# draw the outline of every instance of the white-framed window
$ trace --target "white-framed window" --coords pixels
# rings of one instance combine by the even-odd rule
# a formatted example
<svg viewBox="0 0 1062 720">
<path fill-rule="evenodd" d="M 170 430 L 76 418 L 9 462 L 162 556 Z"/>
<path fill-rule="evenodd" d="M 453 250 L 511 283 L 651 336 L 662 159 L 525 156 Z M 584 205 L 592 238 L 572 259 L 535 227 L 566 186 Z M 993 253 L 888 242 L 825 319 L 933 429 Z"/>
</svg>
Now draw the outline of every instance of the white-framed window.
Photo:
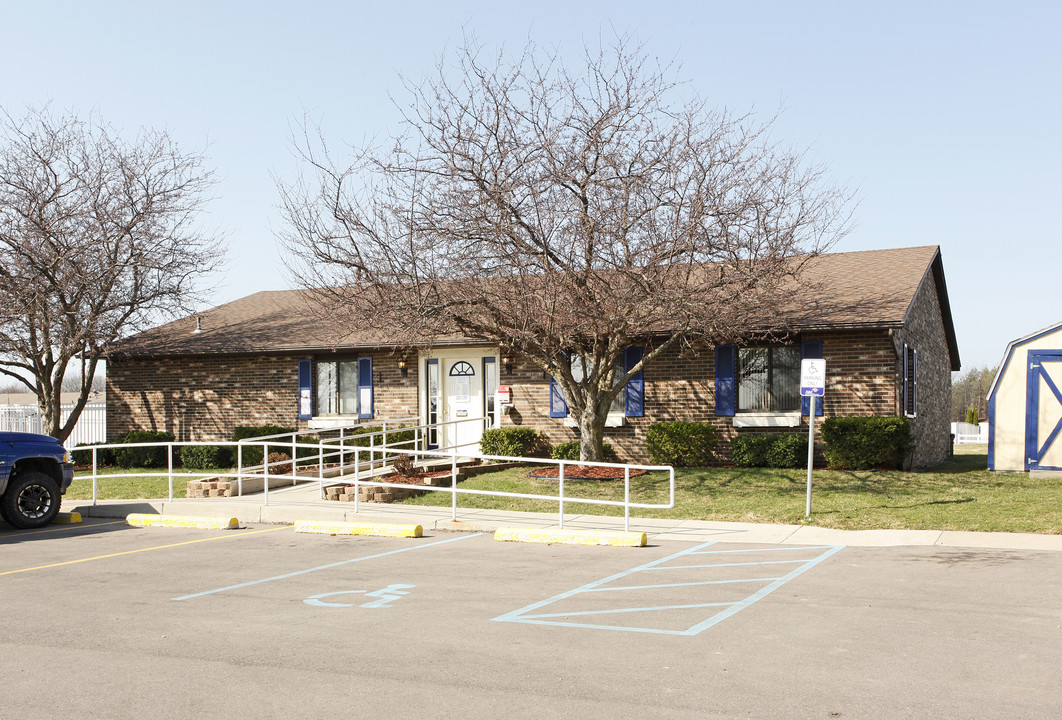
<svg viewBox="0 0 1062 720">
<path fill-rule="evenodd" d="M 736 380 L 737 413 L 780 413 L 799 412 L 801 408 L 799 391 L 801 356 L 800 345 L 782 346 L 738 347 Z"/>
<path fill-rule="evenodd" d="M 570 360 L 570 365 L 573 378 L 576 383 L 582 382 L 590 372 L 590 362 L 582 357 L 575 355 Z M 620 392 L 613 400 L 609 409 L 609 415 L 615 415 L 622 416 L 624 412 L 625 398 L 624 393 Z M 612 387 L 616 387 L 624 375 L 622 359 L 618 358 L 613 369 L 613 382 Z"/>
<path fill-rule="evenodd" d="M 353 360 L 319 361 L 315 362 L 315 416 L 339 415 L 358 415 L 358 360 Z"/>
<path fill-rule="evenodd" d="M 373 418 L 374 409 L 373 362 L 371 357 L 336 359 L 302 358 L 298 360 L 298 396 L 297 400 L 298 416 L 299 420 L 310 420 L 311 426 L 326 427 L 350 416 L 362 419 Z M 321 418 L 331 418 L 331 420 L 317 420 Z M 320 422 L 325 425 L 313 425 Z"/>
<path fill-rule="evenodd" d="M 608 414 L 606 426 L 622 426 L 625 417 L 644 417 L 644 379 L 643 372 L 639 371 L 627 384 L 623 392 L 618 393 L 612 402 Z M 618 385 L 624 375 L 641 361 L 643 356 L 643 349 L 637 345 L 626 348 L 622 358 L 618 359 L 613 370 L 613 386 Z M 568 409 L 560 385 L 551 377 L 550 382 L 550 416 L 556 418 L 568 418 Z M 589 370 L 589 362 L 575 354 L 570 360 L 573 378 L 578 382 L 584 378 Z"/>
<path fill-rule="evenodd" d="M 485 429 L 501 427 L 496 400 L 496 393 L 499 385 L 497 364 L 494 357 L 484 357 L 482 361 L 484 382 L 483 394 Z"/>
</svg>

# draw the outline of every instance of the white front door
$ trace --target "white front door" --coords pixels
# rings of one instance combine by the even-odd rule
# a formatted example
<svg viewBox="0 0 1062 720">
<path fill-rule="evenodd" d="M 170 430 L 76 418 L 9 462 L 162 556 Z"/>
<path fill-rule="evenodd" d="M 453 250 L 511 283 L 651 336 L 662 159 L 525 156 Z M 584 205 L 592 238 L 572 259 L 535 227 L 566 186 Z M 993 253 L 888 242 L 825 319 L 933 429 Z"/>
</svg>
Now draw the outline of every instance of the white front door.
<svg viewBox="0 0 1062 720">
<path fill-rule="evenodd" d="M 482 430 L 483 407 L 482 374 L 474 365 L 474 360 L 458 359 L 448 359 L 442 364 L 444 375 L 444 418 L 449 422 L 445 433 L 447 444 L 458 452 L 477 452 Z"/>
<path fill-rule="evenodd" d="M 429 445 L 446 450 L 455 450 L 459 453 L 475 453 L 479 451 L 479 443 L 484 427 L 484 418 L 488 410 L 485 392 L 494 392 L 495 388 L 486 388 L 485 375 L 496 368 L 494 355 L 486 355 L 480 350 L 450 350 L 426 359 L 423 390 L 425 400 L 426 420 L 427 424 L 442 423 L 438 432 L 428 432 Z M 498 377 L 490 372 L 490 381 L 496 385 Z"/>
</svg>

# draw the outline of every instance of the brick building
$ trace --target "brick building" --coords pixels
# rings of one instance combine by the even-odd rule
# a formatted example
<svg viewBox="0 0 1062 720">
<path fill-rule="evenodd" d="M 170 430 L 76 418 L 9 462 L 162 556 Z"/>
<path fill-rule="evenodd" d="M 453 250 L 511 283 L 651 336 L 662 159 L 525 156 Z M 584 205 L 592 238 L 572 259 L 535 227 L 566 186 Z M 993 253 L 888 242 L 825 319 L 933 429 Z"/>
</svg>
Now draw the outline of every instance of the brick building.
<svg viewBox="0 0 1062 720">
<path fill-rule="evenodd" d="M 131 429 L 169 429 L 181 440 L 229 439 L 234 426 L 264 424 L 317 428 L 412 417 L 426 424 L 445 423 L 425 439 L 432 446 L 474 447 L 484 427 L 518 425 L 542 429 L 555 444 L 578 437 L 556 385 L 538 369 L 492 346 L 453 340 L 422 348 L 398 347 L 383 336 L 353 335 L 338 344 L 319 336 L 297 291 L 262 292 L 128 338 L 108 356 L 108 430 L 112 436 Z M 825 415 L 908 415 L 912 421 L 915 467 L 931 465 L 945 458 L 950 450 L 950 373 L 960 367 L 939 248 L 931 246 L 822 255 L 807 264 L 774 328 L 759 328 L 733 345 L 705 346 L 667 353 L 645 369 L 617 400 L 607 422 L 606 437 L 624 459 L 644 460 L 644 432 L 654 421 L 687 420 L 715 423 L 724 442 L 741 432 L 792 432 L 806 425 L 807 405 L 798 395 L 800 359 L 821 356 L 827 363 L 826 394 L 819 412 Z M 655 341 L 648 333 L 640 344 L 627 350 L 630 363 Z M 511 407 L 504 409 L 498 386 L 511 388 Z"/>
</svg>

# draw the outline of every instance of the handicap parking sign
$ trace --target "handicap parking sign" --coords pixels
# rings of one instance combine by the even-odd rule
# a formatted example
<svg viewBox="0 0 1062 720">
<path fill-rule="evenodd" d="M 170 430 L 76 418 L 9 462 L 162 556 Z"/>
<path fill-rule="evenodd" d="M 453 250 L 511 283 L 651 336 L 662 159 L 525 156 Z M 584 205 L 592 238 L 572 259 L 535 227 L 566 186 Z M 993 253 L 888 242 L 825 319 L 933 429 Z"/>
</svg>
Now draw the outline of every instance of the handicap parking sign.
<svg viewBox="0 0 1062 720">
<path fill-rule="evenodd" d="M 824 359 L 802 359 L 801 364 L 800 396 L 823 396 L 825 383 L 825 370 L 826 364 Z"/>
</svg>

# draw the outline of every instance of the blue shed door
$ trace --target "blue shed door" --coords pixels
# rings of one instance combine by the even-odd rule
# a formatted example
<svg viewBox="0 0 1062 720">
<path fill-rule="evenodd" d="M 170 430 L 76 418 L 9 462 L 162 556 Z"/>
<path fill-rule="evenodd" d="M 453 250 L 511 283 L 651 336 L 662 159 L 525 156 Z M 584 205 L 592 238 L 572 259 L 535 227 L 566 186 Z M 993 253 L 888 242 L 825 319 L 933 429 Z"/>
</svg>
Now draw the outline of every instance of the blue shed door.
<svg viewBox="0 0 1062 720">
<path fill-rule="evenodd" d="M 1030 351 L 1027 381 L 1026 432 L 1026 469 L 1062 470 L 1062 442 L 1059 438 L 1062 428 L 1062 351 Z"/>
</svg>

